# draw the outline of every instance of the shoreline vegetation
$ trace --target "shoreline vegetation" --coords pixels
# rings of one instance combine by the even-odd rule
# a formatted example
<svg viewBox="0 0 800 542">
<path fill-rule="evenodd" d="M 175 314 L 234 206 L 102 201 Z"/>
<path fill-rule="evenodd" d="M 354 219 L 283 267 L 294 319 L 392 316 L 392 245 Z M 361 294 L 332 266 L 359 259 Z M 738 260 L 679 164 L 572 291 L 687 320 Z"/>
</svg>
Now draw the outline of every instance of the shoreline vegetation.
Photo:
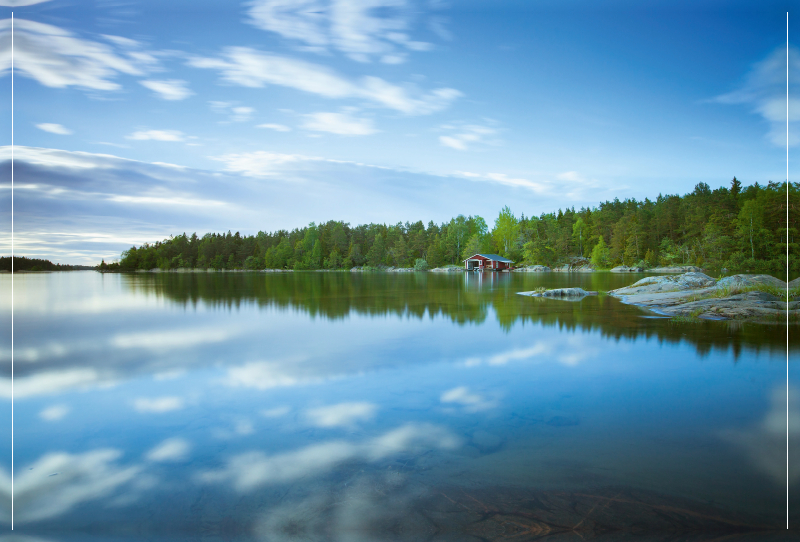
<svg viewBox="0 0 800 542">
<path fill-rule="evenodd" d="M 787 267 L 791 279 L 800 275 L 800 244 L 797 239 L 800 210 L 800 183 L 758 183 L 745 187 L 734 177 L 729 186 L 711 190 L 707 184 L 699 183 L 689 195 L 659 195 L 655 201 L 633 199 L 606 201 L 596 207 L 560 210 L 535 217 L 515 216 L 507 206 L 501 210 L 491 231 L 483 217 L 459 215 L 446 223 L 363 224 L 355 227 L 340 221 L 312 224 L 304 228 L 243 236 L 238 232 L 180 235 L 125 250 L 118 261 L 94 267 L 97 271 L 174 271 L 181 272 L 214 271 L 376 271 L 399 272 L 424 271 L 444 272 L 461 270 L 463 259 L 476 253 L 495 253 L 514 261 L 517 272 L 557 272 L 678 273 L 707 271 L 722 275 L 738 273 L 766 274 L 786 279 Z M 62 266 L 48 261 L 14 257 L 15 271 L 93 269 L 86 266 Z M 0 270 L 10 270 L 10 258 L 0 258 Z M 789 224 L 785 224 L 787 189 L 789 204 Z"/>
<path fill-rule="evenodd" d="M 543 266 L 556 271 L 593 271 L 638 272 L 666 267 L 684 266 L 730 273 L 754 273 L 786 278 L 787 248 L 790 279 L 800 275 L 800 244 L 797 238 L 800 219 L 800 183 L 756 183 L 745 187 L 734 177 L 729 186 L 712 190 L 706 183 L 698 183 L 693 192 L 683 195 L 659 195 L 655 201 L 628 199 L 601 202 L 598 207 L 560 210 L 531 217 L 514 215 L 509 207 L 501 209 L 491 229 L 482 217 L 460 215 L 444 223 L 363 224 L 353 227 L 341 221 L 330 221 L 301 228 L 244 236 L 237 232 L 179 235 L 123 251 L 119 261 L 98 266 L 98 270 L 117 271 L 192 269 L 235 270 L 335 270 L 444 269 L 476 253 L 495 253 L 514 261 L 520 267 Z M 785 224 L 787 191 L 789 200 L 789 224 Z"/>
</svg>

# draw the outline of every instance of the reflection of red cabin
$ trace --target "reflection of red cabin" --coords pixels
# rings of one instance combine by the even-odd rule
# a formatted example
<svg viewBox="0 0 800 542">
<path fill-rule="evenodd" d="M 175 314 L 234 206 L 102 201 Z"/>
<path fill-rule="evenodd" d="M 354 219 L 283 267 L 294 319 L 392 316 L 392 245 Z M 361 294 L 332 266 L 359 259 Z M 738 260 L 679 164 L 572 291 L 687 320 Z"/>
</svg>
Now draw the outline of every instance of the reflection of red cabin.
<svg viewBox="0 0 800 542">
<path fill-rule="evenodd" d="M 513 261 L 495 254 L 476 254 L 464 260 L 465 266 L 465 270 L 500 270 L 511 269 Z"/>
</svg>

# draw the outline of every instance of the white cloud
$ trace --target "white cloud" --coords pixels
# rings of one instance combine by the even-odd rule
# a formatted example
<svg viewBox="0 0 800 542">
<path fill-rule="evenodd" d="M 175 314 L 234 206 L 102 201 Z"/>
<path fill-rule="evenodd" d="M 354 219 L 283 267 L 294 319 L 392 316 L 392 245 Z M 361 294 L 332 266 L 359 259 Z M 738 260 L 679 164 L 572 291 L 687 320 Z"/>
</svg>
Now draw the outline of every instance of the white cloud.
<svg viewBox="0 0 800 542">
<path fill-rule="evenodd" d="M 147 452 L 146 457 L 148 460 L 156 462 L 167 462 L 184 460 L 188 455 L 191 446 L 186 440 L 179 438 L 171 438 L 165 440 L 158 445 Z"/>
<path fill-rule="evenodd" d="M 724 104 L 741 104 L 750 106 L 753 113 L 759 114 L 770 126 L 767 137 L 775 146 L 786 148 L 787 99 L 786 92 L 787 48 L 783 46 L 777 48 L 765 59 L 755 64 L 745 78 L 743 83 L 737 90 L 715 97 L 713 101 Z M 800 49 L 791 45 L 788 52 L 789 88 L 788 104 L 789 124 L 789 146 L 800 145 L 800 139 L 797 135 L 794 123 L 800 120 L 800 93 L 797 89 L 800 84 Z"/>
<path fill-rule="evenodd" d="M 261 361 L 263 362 L 251 362 L 238 367 L 228 368 L 228 374 L 224 382 L 227 386 L 252 388 L 263 390 L 278 387 L 294 386 L 299 384 L 312 382 L 320 380 L 310 375 L 305 376 L 290 373 L 287 363 Z"/>
<path fill-rule="evenodd" d="M 502 173 L 478 173 L 462 171 L 456 171 L 454 175 L 476 181 L 488 181 L 513 187 L 524 188 L 529 190 L 538 194 L 543 194 L 550 191 L 550 187 L 544 183 L 532 181 L 527 179 L 510 177 L 506 174 Z"/>
<path fill-rule="evenodd" d="M 100 374 L 93 368 L 76 367 L 68 369 L 39 372 L 30 376 L 14 376 L 14 397 L 19 398 L 55 394 L 68 390 L 85 389 L 97 384 L 100 379 Z M 0 397 L 10 398 L 11 383 L 9 378 L 1 378 L 0 383 Z"/>
<path fill-rule="evenodd" d="M 319 427 L 328 427 L 351 426 L 360 421 L 367 421 L 373 417 L 377 409 L 377 405 L 365 402 L 351 402 L 310 409 L 306 411 L 306 416 L 310 424 Z"/>
<path fill-rule="evenodd" d="M 461 386 L 443 392 L 440 398 L 441 402 L 446 404 L 451 403 L 460 406 L 466 412 L 472 413 L 490 409 L 497 406 L 497 401 L 488 400 L 479 394 L 471 392 L 468 387 Z"/>
<path fill-rule="evenodd" d="M 800 438 L 800 394 L 796 388 L 790 386 L 787 402 L 787 389 L 783 386 L 777 386 L 772 391 L 770 399 L 770 409 L 759 423 L 743 429 L 723 431 L 722 438 L 737 445 L 748 455 L 755 466 L 765 474 L 771 477 L 776 484 L 785 487 L 787 480 L 787 432 L 789 440 L 788 477 L 790 483 L 795 484 L 800 480 L 800 447 L 797 443 Z"/>
<path fill-rule="evenodd" d="M 184 402 L 182 398 L 178 397 L 161 397 L 159 398 L 137 398 L 134 402 L 134 408 L 141 413 L 163 413 L 182 409 L 184 406 Z"/>
<path fill-rule="evenodd" d="M 151 140 L 160 141 L 179 142 L 185 140 L 185 136 L 181 131 L 173 130 L 149 130 L 145 131 L 137 131 L 125 137 L 128 139 L 135 140 Z"/>
<path fill-rule="evenodd" d="M 458 125 L 456 126 L 448 125 L 440 127 L 451 132 L 451 134 L 440 136 L 439 140 L 442 145 L 458 150 L 467 150 L 470 146 L 478 144 L 497 144 L 497 140 L 490 140 L 486 138 L 497 133 L 496 129 L 484 126 L 476 125 Z"/>
<path fill-rule="evenodd" d="M 371 119 L 356 118 L 346 113 L 319 112 L 305 115 L 306 120 L 303 125 L 303 128 L 313 131 L 326 132 L 341 135 L 369 135 L 378 132 L 374 127 Z"/>
<path fill-rule="evenodd" d="M 69 407 L 65 405 L 56 405 L 43 409 L 39 414 L 40 418 L 46 421 L 56 421 L 61 419 L 67 415 L 70 411 Z"/>
<path fill-rule="evenodd" d="M 138 83 L 155 92 L 161 99 L 174 101 L 182 100 L 194 94 L 187 86 L 188 82 L 181 80 L 145 80 Z"/>
<path fill-rule="evenodd" d="M 155 58 L 144 52 L 127 50 L 120 52 L 105 44 L 76 37 L 70 32 L 55 26 L 23 19 L 14 19 L 14 52 L 15 70 L 27 77 L 34 79 L 43 85 L 56 88 L 75 87 L 96 90 L 117 90 L 121 85 L 111 80 L 120 74 L 141 76 L 156 63 Z M 0 75 L 5 75 L 10 68 L 10 18 L 0 22 Z"/>
<path fill-rule="evenodd" d="M 375 59 L 391 64 L 403 62 L 406 57 L 406 51 L 425 51 L 431 48 L 430 44 L 413 40 L 406 34 L 412 17 L 412 8 L 406 0 L 256 0 L 251 4 L 250 15 L 252 24 L 259 28 L 276 33 L 285 38 L 301 42 L 304 50 L 324 52 L 334 49 L 359 62 L 368 62 Z"/>
<path fill-rule="evenodd" d="M 56 134 L 63 135 L 69 135 L 73 133 L 73 132 L 62 125 L 53 123 L 42 123 L 35 126 L 44 131 Z"/>
<path fill-rule="evenodd" d="M 176 329 L 170 332 L 149 331 L 138 333 L 125 333 L 117 334 L 109 339 L 109 344 L 116 349 L 125 349 L 140 348 L 162 352 L 175 349 L 184 350 L 212 343 L 225 342 L 239 334 L 234 330 L 229 328 L 202 328 Z"/>
<path fill-rule="evenodd" d="M 393 455 L 432 448 L 451 449 L 459 445 L 459 440 L 444 428 L 429 424 L 409 424 L 360 443 L 354 443 L 340 440 L 317 444 L 294 451 L 269 456 L 259 451 L 246 452 L 231 458 L 222 469 L 202 473 L 199 478 L 204 482 L 230 483 L 238 492 L 249 492 L 268 484 L 287 482 L 301 478 L 318 475 L 330 470 L 343 463 L 357 460 L 375 462 Z"/>
<path fill-rule="evenodd" d="M 289 127 L 284 125 L 271 123 L 262 124 L 255 126 L 259 128 L 269 129 L 281 132 L 287 132 L 292 130 Z"/>
<path fill-rule="evenodd" d="M 244 122 L 250 120 L 255 110 L 254 108 L 245 106 L 235 106 L 231 102 L 215 101 L 210 101 L 209 104 L 215 113 L 226 114 L 229 116 L 229 121 L 234 122 Z"/>
<path fill-rule="evenodd" d="M 552 346 L 542 342 L 540 342 L 528 348 L 510 350 L 493 355 L 488 360 L 489 365 L 504 365 L 511 361 L 518 361 L 525 360 L 552 352 Z"/>
<path fill-rule="evenodd" d="M 240 106 L 238 107 L 233 107 L 232 109 L 233 115 L 232 120 L 235 122 L 243 122 L 249 120 L 252 116 L 255 111 L 255 109 L 251 107 Z"/>
<path fill-rule="evenodd" d="M 262 416 L 269 418 L 275 418 L 282 417 L 288 414 L 291 410 L 291 408 L 287 406 L 281 406 L 283 407 L 278 407 L 270 409 L 265 409 L 260 412 Z"/>
<path fill-rule="evenodd" d="M 44 3 L 51 0 L 0 0 L 0 6 L 15 7 L 21 7 L 39 4 Z"/>
<path fill-rule="evenodd" d="M 14 494 L 17 502 L 24 503 L 15 514 L 15 519 L 21 523 L 56 517 L 83 503 L 106 497 L 135 481 L 141 473 L 141 467 L 137 466 L 122 467 L 115 463 L 122 453 L 113 449 L 99 449 L 79 454 L 60 452 L 49 453 L 15 475 Z M 0 469 L 0 491 L 5 499 L 10 498 L 10 481 L 6 473 Z"/>
<path fill-rule="evenodd" d="M 334 99 L 352 98 L 366 100 L 375 104 L 411 115 L 429 114 L 446 108 L 453 101 L 463 94 L 452 88 L 436 89 L 425 94 L 417 92 L 409 86 L 397 86 L 377 77 L 367 76 L 357 81 L 351 80 L 324 66 L 286 57 L 261 52 L 245 47 L 229 47 L 224 50 L 222 57 L 214 58 L 195 57 L 189 61 L 189 65 L 199 68 L 220 70 L 223 81 L 241 86 L 257 88 L 270 84 L 288 87 Z"/>
</svg>

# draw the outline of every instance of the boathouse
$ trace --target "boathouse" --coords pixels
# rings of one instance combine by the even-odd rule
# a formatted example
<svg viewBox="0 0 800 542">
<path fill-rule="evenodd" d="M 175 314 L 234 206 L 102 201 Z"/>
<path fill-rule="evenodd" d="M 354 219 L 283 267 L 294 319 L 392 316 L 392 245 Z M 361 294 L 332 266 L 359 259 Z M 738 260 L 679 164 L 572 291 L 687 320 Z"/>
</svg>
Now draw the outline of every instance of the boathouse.
<svg viewBox="0 0 800 542">
<path fill-rule="evenodd" d="M 513 261 L 496 254 L 474 254 L 474 255 L 464 260 L 465 266 L 465 270 L 498 270 L 496 271 L 511 269 Z"/>
</svg>

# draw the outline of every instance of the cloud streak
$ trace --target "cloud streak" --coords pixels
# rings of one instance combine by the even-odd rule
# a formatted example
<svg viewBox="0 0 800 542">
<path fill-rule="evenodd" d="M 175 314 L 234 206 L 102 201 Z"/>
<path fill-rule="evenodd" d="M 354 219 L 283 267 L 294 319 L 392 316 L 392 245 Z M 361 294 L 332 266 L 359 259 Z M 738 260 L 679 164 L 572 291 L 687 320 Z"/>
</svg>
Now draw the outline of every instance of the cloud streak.
<svg viewBox="0 0 800 542">
<path fill-rule="evenodd" d="M 763 60 L 754 65 L 744 79 L 743 83 L 734 91 L 715 97 L 712 101 L 723 104 L 739 104 L 749 106 L 752 112 L 761 116 L 770 126 L 767 139 L 776 146 L 786 148 L 787 99 L 786 92 L 787 48 L 783 46 L 776 49 Z M 800 139 L 797 134 L 795 122 L 800 121 L 800 92 L 797 88 L 800 84 L 800 49 L 791 45 L 788 50 L 789 90 L 788 102 L 789 126 L 789 146 L 798 146 Z"/>
<path fill-rule="evenodd" d="M 371 119 L 356 118 L 346 113 L 320 112 L 305 115 L 306 120 L 303 125 L 304 129 L 312 131 L 332 133 L 333 134 L 350 136 L 375 134 L 378 131 L 374 127 Z"/>
<path fill-rule="evenodd" d="M 198 480 L 209 483 L 228 483 L 239 493 L 246 493 L 269 484 L 287 482 L 301 478 L 320 475 L 347 461 L 375 462 L 400 453 L 406 453 L 429 448 L 452 449 L 460 444 L 459 440 L 444 428 L 429 424 L 407 424 L 376 437 L 359 443 L 337 440 L 309 446 L 295 451 L 271 455 L 258 451 L 248 452 L 234 456 L 222 468 L 201 473 Z"/>
<path fill-rule="evenodd" d="M 225 83 L 254 88 L 260 88 L 266 85 L 276 85 L 292 88 L 331 99 L 356 99 L 411 115 L 427 115 L 444 109 L 463 94 L 457 90 L 450 88 L 438 88 L 426 93 L 420 92 L 409 85 L 399 86 L 373 76 L 365 76 L 357 80 L 345 77 L 325 66 L 244 47 L 227 47 L 219 57 L 194 57 L 189 60 L 189 65 L 197 68 L 218 70 Z"/>
<path fill-rule="evenodd" d="M 144 80 L 138 82 L 143 86 L 153 91 L 161 99 L 172 101 L 177 101 L 185 99 L 194 94 L 188 87 L 188 82 L 181 80 Z"/>
<path fill-rule="evenodd" d="M 321 53 L 339 51 L 351 59 L 363 63 L 379 60 L 384 63 L 395 64 L 405 62 L 408 51 L 425 51 L 431 48 L 430 44 L 411 39 L 407 32 L 413 15 L 412 7 L 407 0 L 257 0 L 251 3 L 249 22 L 258 28 L 275 33 L 288 40 L 300 43 L 303 50 Z"/>
<path fill-rule="evenodd" d="M 14 19 L 14 50 L 15 70 L 24 76 L 35 80 L 44 86 L 56 88 L 75 87 L 94 90 L 111 91 L 122 88 L 114 79 L 121 74 L 142 76 L 157 63 L 152 55 L 139 51 L 124 50 L 120 53 L 104 43 L 79 38 L 72 33 L 55 26 L 23 19 Z M 0 21 L 0 76 L 8 74 L 10 70 L 11 27 L 10 19 Z M 138 42 L 127 40 L 129 48 L 138 47 Z"/>
</svg>

